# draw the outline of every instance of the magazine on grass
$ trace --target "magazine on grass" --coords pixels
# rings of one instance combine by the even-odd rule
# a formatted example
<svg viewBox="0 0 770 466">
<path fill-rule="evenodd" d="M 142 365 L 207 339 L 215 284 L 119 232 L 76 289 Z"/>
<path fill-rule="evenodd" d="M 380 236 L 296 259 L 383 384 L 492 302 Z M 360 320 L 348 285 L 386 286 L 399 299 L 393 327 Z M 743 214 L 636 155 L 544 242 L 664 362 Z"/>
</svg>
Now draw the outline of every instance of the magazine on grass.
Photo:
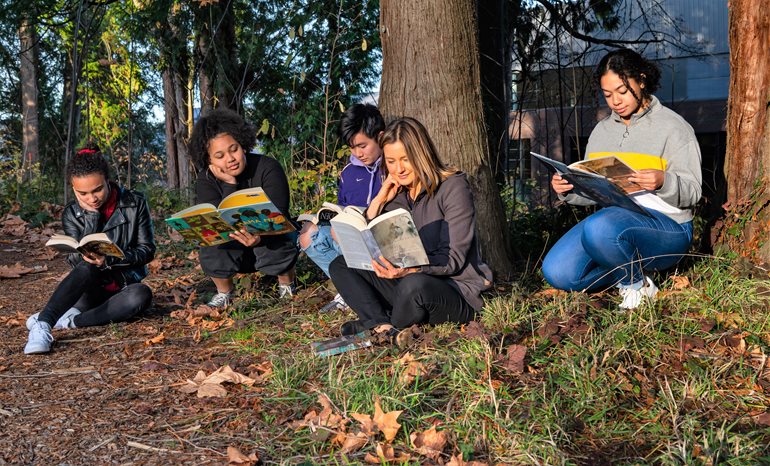
<svg viewBox="0 0 770 466">
<path fill-rule="evenodd" d="M 404 209 L 396 210 L 382 214 L 367 224 L 365 217 L 355 212 L 343 212 L 331 219 L 331 225 L 347 265 L 352 268 L 373 270 L 372 261 L 383 255 L 392 265 L 403 268 L 419 266 L 428 264 L 428 258 L 416 227 L 410 213 Z"/>
<path fill-rule="evenodd" d="M 210 246 L 224 243 L 230 241 L 229 235 L 237 229 L 245 228 L 253 235 L 271 235 L 287 233 L 295 230 L 293 223 L 282 213 L 268 197 L 261 188 L 248 188 L 231 194 L 224 198 L 217 206 L 207 203 L 198 204 L 178 212 L 165 220 L 167 224 L 179 232 L 183 238 L 204 246 Z"/>
</svg>

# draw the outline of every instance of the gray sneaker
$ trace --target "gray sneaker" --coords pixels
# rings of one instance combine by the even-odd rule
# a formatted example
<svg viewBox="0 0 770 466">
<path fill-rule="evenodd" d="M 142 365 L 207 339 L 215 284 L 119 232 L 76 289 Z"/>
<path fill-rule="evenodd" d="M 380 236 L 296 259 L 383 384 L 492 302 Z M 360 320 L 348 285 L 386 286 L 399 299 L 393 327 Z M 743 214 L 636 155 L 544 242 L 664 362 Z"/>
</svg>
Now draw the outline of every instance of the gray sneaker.
<svg viewBox="0 0 770 466">
<path fill-rule="evenodd" d="M 232 293 L 227 293 L 217 292 L 210 300 L 207 304 L 209 307 L 216 308 L 222 308 L 226 307 L 230 305 L 232 300 Z"/>
<path fill-rule="evenodd" d="M 328 303 L 321 308 L 320 308 L 319 312 L 322 313 L 328 312 L 336 309 L 343 310 L 348 307 L 346 303 L 339 293 L 333 299 L 333 300 Z"/>
<path fill-rule="evenodd" d="M 291 299 L 296 291 L 296 287 L 292 284 L 280 284 L 280 282 L 278 286 L 279 296 L 280 299 Z"/>
<path fill-rule="evenodd" d="M 81 311 L 75 308 L 70 308 L 66 313 L 59 318 L 53 327 L 53 329 L 76 328 L 73 320 L 75 316 L 81 314 Z M 39 312 L 32 315 L 27 319 L 26 324 L 26 329 L 31 330 L 35 323 L 38 322 L 40 312 Z"/>
<path fill-rule="evenodd" d="M 27 343 L 24 349 L 24 354 L 37 354 L 48 353 L 51 349 L 54 339 L 51 333 L 51 327 L 47 322 L 36 321 L 30 330 Z"/>
</svg>

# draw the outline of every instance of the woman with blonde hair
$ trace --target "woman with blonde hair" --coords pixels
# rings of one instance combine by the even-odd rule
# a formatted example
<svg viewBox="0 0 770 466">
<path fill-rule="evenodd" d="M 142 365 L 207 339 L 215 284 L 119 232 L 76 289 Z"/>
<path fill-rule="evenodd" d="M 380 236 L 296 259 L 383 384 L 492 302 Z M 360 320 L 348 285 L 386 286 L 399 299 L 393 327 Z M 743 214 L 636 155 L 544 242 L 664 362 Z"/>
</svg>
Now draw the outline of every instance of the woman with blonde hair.
<svg viewBox="0 0 770 466">
<path fill-rule="evenodd" d="M 414 324 L 452 322 L 463 323 L 471 321 L 484 304 L 479 294 L 491 285 L 491 271 L 482 261 L 475 232 L 475 211 L 470 187 L 465 174 L 445 165 L 440 159 L 425 127 L 414 118 L 400 118 L 390 123 L 379 139 L 388 176 L 365 212 L 369 221 L 382 213 L 402 208 L 411 213 L 429 260 L 429 265 L 406 268 L 395 267 L 381 256 L 378 261 L 372 261 L 373 271 L 348 268 L 342 255 L 330 264 L 330 275 L 335 286 L 346 302 L 356 312 L 358 319 L 342 324 L 341 333 L 346 336 L 371 329 L 375 334 L 395 336 L 399 330 Z"/>
</svg>

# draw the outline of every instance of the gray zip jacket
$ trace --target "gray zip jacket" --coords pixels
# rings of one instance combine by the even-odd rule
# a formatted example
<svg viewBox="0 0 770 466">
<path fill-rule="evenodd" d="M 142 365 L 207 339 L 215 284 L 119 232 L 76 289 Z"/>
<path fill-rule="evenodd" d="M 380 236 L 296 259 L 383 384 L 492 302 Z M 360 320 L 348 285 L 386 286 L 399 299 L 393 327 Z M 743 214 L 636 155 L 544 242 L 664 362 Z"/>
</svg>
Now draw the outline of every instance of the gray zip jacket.
<svg viewBox="0 0 770 466">
<path fill-rule="evenodd" d="M 458 289 L 468 304 L 477 311 L 483 307 L 483 301 L 480 296 L 481 292 L 489 288 L 492 282 L 492 271 L 482 260 L 475 232 L 475 211 L 472 194 L 465 174 L 459 173 L 450 176 L 440 184 L 437 190 L 429 197 L 424 189 L 412 203 L 405 190 L 401 190 L 394 199 L 383 206 L 383 213 L 401 208 L 411 212 L 429 260 L 429 265 L 420 267 L 422 273 L 451 279 L 451 283 Z"/>
<path fill-rule="evenodd" d="M 590 135 L 586 150 L 587 159 L 614 154 L 636 169 L 649 168 L 665 168 L 664 184 L 654 194 L 672 206 L 682 209 L 682 213 L 667 215 L 679 224 L 693 220 L 692 207 L 701 199 L 702 189 L 701 158 L 700 149 L 693 129 L 681 116 L 661 104 L 657 98 L 653 96 L 649 105 L 644 111 L 632 116 L 629 125 L 625 125 L 618 114 L 614 112 L 599 122 Z M 572 204 L 581 205 L 590 205 L 594 202 L 575 194 L 567 194 L 561 198 Z"/>
</svg>

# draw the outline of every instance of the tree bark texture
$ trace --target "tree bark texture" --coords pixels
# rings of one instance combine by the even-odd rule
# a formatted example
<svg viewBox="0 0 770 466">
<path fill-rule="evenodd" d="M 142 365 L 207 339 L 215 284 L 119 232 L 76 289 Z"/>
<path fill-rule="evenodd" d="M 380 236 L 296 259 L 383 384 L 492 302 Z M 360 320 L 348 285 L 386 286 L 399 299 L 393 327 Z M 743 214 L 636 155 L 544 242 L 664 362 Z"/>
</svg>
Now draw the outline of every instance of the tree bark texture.
<svg viewBox="0 0 770 466">
<path fill-rule="evenodd" d="M 502 204 L 490 165 L 481 95 L 476 15 L 476 3 L 472 0 L 425 0 L 418 2 L 402 0 L 381 0 L 382 77 L 379 104 L 386 119 L 401 116 L 410 116 L 418 119 L 426 126 L 443 160 L 468 174 L 475 200 L 477 229 L 484 259 L 496 273 L 509 274 L 511 265 L 509 251 L 505 233 L 505 218 Z"/>
<path fill-rule="evenodd" d="M 22 167 L 22 180 L 27 181 L 30 177 L 30 171 L 33 164 L 39 162 L 39 119 L 38 115 L 37 54 L 37 37 L 35 27 L 25 18 L 19 28 L 20 50 L 20 76 L 21 92 L 23 156 Z"/>
<path fill-rule="evenodd" d="M 770 104 L 770 11 L 765 3 L 752 0 L 730 0 L 729 6 L 730 78 L 727 121 L 727 151 L 725 165 L 725 174 L 727 181 L 727 212 L 725 224 L 720 240 L 744 255 L 765 263 L 770 263 L 770 242 L 767 235 L 770 230 L 770 192 L 768 188 L 770 164 L 770 120 L 767 115 Z"/>
</svg>

